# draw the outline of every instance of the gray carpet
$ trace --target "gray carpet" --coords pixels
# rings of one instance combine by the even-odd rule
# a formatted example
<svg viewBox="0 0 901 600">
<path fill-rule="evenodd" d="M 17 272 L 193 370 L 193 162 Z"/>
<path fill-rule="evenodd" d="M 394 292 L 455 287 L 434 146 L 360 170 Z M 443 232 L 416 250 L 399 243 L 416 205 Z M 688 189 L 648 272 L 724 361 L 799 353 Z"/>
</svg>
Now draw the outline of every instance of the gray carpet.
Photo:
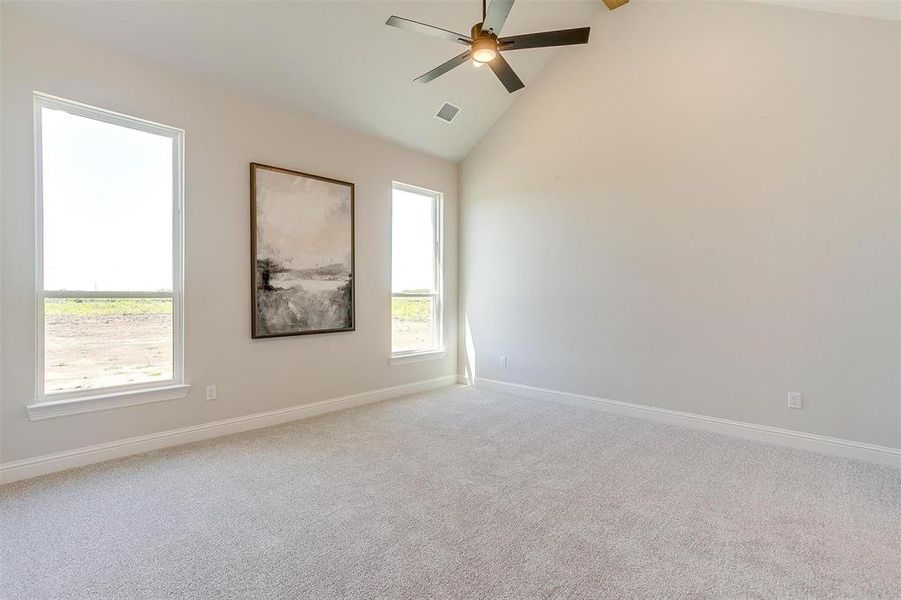
<svg viewBox="0 0 901 600">
<path fill-rule="evenodd" d="M 364 597 L 512 598 L 517 597 L 901 598 L 901 471 L 608 414 L 597 410 L 539 402 L 456 387 L 285 425 L 115 461 L 0 488 L 3 598 L 309 598 Z"/>
</svg>

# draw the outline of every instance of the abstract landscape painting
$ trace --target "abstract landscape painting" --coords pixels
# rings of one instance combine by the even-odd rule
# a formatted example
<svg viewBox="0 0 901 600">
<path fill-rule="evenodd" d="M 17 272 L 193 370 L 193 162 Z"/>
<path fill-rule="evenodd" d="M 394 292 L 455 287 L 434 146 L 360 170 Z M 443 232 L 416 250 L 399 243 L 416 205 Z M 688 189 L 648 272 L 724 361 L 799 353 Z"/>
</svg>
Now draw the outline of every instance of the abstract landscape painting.
<svg viewBox="0 0 901 600">
<path fill-rule="evenodd" d="M 251 163 L 252 305 L 252 337 L 259 338 L 354 330 L 354 185 L 349 183 L 264 165 Z"/>
</svg>

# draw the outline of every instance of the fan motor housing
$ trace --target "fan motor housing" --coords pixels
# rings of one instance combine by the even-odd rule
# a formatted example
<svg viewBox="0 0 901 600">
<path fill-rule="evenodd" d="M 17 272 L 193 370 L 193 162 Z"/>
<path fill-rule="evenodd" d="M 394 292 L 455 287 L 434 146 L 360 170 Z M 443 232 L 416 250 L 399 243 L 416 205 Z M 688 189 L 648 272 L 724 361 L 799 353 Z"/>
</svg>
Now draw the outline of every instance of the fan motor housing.
<svg viewBox="0 0 901 600">
<path fill-rule="evenodd" d="M 478 62 L 488 62 L 494 58 L 498 52 L 498 43 L 497 36 L 491 32 L 483 32 L 481 28 L 482 24 L 478 23 L 472 27 L 472 36 L 471 51 L 474 59 Z M 487 60 L 481 58 L 481 56 L 485 56 Z"/>
</svg>

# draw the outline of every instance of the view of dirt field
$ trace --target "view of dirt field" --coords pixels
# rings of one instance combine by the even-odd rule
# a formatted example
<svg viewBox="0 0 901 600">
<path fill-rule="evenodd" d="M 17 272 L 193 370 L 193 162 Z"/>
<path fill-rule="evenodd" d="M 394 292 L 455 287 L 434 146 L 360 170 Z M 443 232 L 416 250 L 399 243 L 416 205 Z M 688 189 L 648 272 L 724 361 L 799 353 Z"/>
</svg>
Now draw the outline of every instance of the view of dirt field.
<svg viewBox="0 0 901 600">
<path fill-rule="evenodd" d="M 48 299 L 45 304 L 45 394 L 172 379 L 172 302 L 168 299 Z"/>
<path fill-rule="evenodd" d="M 432 342 L 431 325 L 428 321 L 423 322 L 395 319 L 392 320 L 392 352 L 400 352 L 422 348 L 432 347 Z"/>
<path fill-rule="evenodd" d="M 172 304 L 170 299 L 47 299 L 45 305 L 45 393 L 49 394 L 172 379 Z M 392 350 L 396 352 L 432 346 L 431 315 L 431 300 L 427 298 L 394 298 L 392 306 Z"/>
<path fill-rule="evenodd" d="M 424 348 L 429 348 L 433 346 L 431 323 L 431 298 L 400 298 L 394 297 L 392 301 L 392 352 L 401 352 Z"/>
</svg>

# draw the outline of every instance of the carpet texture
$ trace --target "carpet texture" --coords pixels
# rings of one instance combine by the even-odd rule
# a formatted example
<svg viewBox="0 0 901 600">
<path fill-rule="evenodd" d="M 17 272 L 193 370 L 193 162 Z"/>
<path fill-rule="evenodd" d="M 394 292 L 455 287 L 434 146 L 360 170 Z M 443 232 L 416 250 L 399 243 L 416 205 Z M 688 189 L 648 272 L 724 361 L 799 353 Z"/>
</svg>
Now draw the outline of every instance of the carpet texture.
<svg viewBox="0 0 901 600">
<path fill-rule="evenodd" d="M 575 407 L 455 387 L 284 425 L 114 461 L 0 488 L 0 590 L 5 598 L 424 598 L 604 597 L 633 598 L 901 598 L 901 471 Z"/>
</svg>

